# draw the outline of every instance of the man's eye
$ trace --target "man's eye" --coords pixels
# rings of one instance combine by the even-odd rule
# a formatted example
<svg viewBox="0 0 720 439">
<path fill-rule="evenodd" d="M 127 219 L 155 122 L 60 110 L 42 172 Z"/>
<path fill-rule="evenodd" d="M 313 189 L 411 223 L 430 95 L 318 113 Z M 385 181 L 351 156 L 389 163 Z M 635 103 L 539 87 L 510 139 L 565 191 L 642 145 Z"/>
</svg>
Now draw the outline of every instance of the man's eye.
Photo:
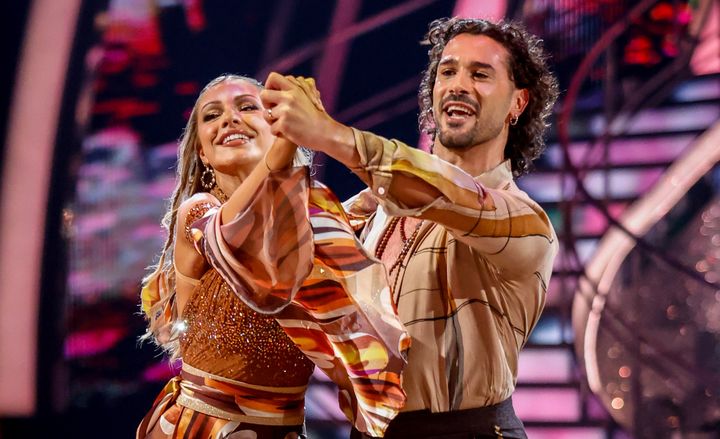
<svg viewBox="0 0 720 439">
<path fill-rule="evenodd" d="M 488 78 L 488 75 L 484 72 L 475 72 L 473 75 L 475 78 L 482 79 Z"/>
<path fill-rule="evenodd" d="M 452 76 L 455 72 L 454 70 L 450 69 L 444 69 L 446 70 L 442 70 L 441 73 L 442 76 Z"/>
</svg>

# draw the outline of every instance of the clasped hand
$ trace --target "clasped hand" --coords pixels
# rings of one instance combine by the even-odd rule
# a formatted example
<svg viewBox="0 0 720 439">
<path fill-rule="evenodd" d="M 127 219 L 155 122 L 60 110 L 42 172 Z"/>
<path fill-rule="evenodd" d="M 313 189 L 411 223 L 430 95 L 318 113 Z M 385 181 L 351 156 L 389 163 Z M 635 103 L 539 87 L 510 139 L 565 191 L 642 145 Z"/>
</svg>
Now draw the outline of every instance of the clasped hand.
<svg viewBox="0 0 720 439">
<path fill-rule="evenodd" d="M 272 134 L 286 139 L 296 144 L 313 149 L 313 145 L 317 145 L 319 135 L 334 122 L 325 111 L 313 78 L 286 76 L 271 72 L 266 81 L 266 89 L 261 92 L 260 97 L 264 106 L 267 110 L 264 114 L 265 119 L 271 126 Z"/>
</svg>

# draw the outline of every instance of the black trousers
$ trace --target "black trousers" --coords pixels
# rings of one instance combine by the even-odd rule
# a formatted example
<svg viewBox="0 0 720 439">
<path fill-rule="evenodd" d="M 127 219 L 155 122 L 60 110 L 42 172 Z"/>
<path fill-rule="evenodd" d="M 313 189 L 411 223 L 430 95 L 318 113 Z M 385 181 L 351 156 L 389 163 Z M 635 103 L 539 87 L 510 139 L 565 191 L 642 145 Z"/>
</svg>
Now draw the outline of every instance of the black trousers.
<svg viewBox="0 0 720 439">
<path fill-rule="evenodd" d="M 486 407 L 446 412 L 433 413 L 427 410 L 406 412 L 400 413 L 390 424 L 383 438 L 392 439 L 409 439 L 413 438 L 426 439 L 488 439 L 492 438 L 517 439 L 528 439 L 521 420 L 516 416 L 512 404 L 511 398 L 498 404 Z M 355 439 L 371 439 L 372 437 L 353 429 L 350 438 Z"/>
</svg>

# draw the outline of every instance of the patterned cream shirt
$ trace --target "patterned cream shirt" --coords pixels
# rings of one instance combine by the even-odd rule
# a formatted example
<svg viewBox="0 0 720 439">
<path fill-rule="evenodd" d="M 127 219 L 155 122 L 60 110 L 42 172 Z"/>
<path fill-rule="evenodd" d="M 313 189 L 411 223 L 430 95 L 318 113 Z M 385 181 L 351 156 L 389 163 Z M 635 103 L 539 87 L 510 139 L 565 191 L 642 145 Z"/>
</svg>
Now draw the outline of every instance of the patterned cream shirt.
<svg viewBox="0 0 720 439">
<path fill-rule="evenodd" d="M 408 396 L 404 411 L 427 409 L 436 412 L 481 407 L 496 404 L 510 397 L 514 390 L 517 376 L 519 351 L 526 342 L 543 309 L 554 258 L 558 250 L 557 238 L 548 217 L 541 207 L 514 184 L 509 161 L 474 178 L 454 165 L 397 141 L 384 139 L 371 133 L 354 130 L 357 150 L 361 160 L 356 172 L 369 184 L 369 188 L 344 204 L 358 228 L 363 228 L 364 246 L 373 251 L 391 216 L 411 216 L 425 219 L 414 243 L 401 265 L 397 286 L 393 294 L 401 319 L 413 339 L 402 383 Z M 390 188 L 393 178 L 399 172 L 412 176 L 435 188 L 442 195 L 426 206 L 411 209 L 392 196 Z"/>
</svg>

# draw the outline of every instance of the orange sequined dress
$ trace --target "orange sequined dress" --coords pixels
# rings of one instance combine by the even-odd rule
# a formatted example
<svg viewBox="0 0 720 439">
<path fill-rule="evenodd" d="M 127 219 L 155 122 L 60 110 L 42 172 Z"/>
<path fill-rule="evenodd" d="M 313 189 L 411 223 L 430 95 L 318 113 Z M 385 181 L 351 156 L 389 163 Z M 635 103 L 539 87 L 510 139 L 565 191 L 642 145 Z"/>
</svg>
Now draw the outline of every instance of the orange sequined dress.
<svg viewBox="0 0 720 439">
<path fill-rule="evenodd" d="M 273 317 L 261 314 L 251 309 L 238 298 L 216 270 L 209 270 L 202 278 L 200 284 L 184 310 L 185 331 L 179 340 L 183 362 L 211 374 L 256 385 L 297 386 L 306 385 L 314 367 L 313 363 L 299 350 Z"/>
</svg>

